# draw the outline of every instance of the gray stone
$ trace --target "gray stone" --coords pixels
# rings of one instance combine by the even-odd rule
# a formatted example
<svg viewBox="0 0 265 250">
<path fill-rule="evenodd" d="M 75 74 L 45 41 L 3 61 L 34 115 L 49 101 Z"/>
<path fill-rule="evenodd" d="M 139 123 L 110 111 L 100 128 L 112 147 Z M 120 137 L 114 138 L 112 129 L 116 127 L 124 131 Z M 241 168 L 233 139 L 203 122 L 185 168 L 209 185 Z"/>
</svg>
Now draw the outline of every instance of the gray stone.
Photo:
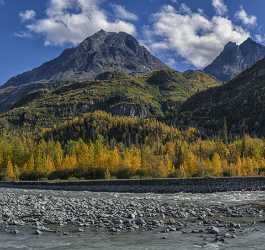
<svg viewBox="0 0 265 250">
<path fill-rule="evenodd" d="M 207 233 L 214 234 L 219 234 L 220 232 L 219 228 L 218 228 L 214 226 L 210 226 L 212 227 L 208 227 L 207 231 L 209 232 Z"/>
</svg>

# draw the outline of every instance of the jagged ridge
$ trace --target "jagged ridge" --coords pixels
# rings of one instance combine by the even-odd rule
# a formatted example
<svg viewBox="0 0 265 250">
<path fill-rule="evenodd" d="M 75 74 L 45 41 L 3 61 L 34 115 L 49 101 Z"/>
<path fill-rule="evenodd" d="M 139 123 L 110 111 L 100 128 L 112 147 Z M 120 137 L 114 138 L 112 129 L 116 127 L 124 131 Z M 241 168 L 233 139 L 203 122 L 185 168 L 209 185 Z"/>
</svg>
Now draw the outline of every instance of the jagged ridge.
<svg viewBox="0 0 265 250">
<path fill-rule="evenodd" d="M 230 42 L 226 45 L 220 55 L 208 66 L 203 71 L 214 76 L 219 80 L 222 81 L 228 81 L 240 73 L 252 66 L 258 61 L 265 57 L 265 46 L 257 43 L 250 38 L 249 38 L 240 45 Z"/>
</svg>

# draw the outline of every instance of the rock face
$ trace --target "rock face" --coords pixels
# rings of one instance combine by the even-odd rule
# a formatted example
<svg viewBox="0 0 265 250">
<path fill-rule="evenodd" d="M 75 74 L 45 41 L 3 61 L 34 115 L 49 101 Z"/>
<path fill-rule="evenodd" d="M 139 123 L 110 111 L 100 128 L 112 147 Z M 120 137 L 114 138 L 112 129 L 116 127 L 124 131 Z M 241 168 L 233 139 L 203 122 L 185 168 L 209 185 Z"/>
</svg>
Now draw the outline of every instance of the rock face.
<svg viewBox="0 0 265 250">
<path fill-rule="evenodd" d="M 258 61 L 265 57 L 265 46 L 257 43 L 250 38 L 244 42 L 240 45 L 230 42 L 226 45 L 220 55 L 208 66 L 203 71 L 214 76 L 221 81 L 229 81 L 234 77 L 248 68 L 252 66 Z"/>
<path fill-rule="evenodd" d="M 241 134 L 249 133 L 253 135 L 265 136 L 265 121 L 264 117 L 265 107 L 265 90 L 264 86 L 265 78 L 265 59 L 259 61 L 252 67 L 248 69 L 229 82 L 219 87 L 213 88 L 194 95 L 182 105 L 178 120 L 182 125 L 199 127 L 208 134 L 216 134 L 223 130 L 225 119 L 230 134 Z"/>
<path fill-rule="evenodd" d="M 146 73 L 154 70 L 167 69 L 169 68 L 155 57 L 149 53 L 147 49 L 139 44 L 137 40 L 132 36 L 123 32 L 116 33 L 112 32 L 106 32 L 102 30 L 83 41 L 80 45 L 75 48 L 66 49 L 60 56 L 55 59 L 44 64 L 37 68 L 14 77 L 7 81 L 7 83 L 3 86 L 20 85 L 33 82 L 46 81 L 77 80 L 84 80 L 95 79 L 100 74 L 107 72 L 120 72 L 128 74 L 133 73 Z"/>
</svg>

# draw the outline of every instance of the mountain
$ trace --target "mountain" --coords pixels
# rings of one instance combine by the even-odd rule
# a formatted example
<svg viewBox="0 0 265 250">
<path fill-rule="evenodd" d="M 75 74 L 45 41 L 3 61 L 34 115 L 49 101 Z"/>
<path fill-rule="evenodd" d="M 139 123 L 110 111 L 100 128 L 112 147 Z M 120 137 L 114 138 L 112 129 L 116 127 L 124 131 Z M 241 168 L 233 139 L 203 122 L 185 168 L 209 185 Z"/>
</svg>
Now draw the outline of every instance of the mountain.
<svg viewBox="0 0 265 250">
<path fill-rule="evenodd" d="M 133 116 L 143 118 L 155 118 L 171 120 L 175 115 L 179 107 L 187 98 L 200 91 L 219 85 L 218 81 L 214 78 L 201 71 L 188 71 L 183 73 L 172 70 L 152 55 L 131 36 L 123 32 L 118 33 L 108 32 L 101 30 L 85 40 L 75 48 L 65 50 L 59 57 L 35 69 L 12 78 L 0 88 L 0 127 L 27 127 L 31 130 L 35 128 L 50 127 L 86 113 L 101 110 L 120 116 Z"/>
<path fill-rule="evenodd" d="M 164 69 L 168 69 L 168 67 L 150 53 L 145 47 L 141 46 L 135 38 L 127 33 L 121 32 L 117 33 L 101 30 L 90 37 L 89 37 L 82 42 L 77 47 L 64 50 L 60 56 L 53 60 L 43 64 L 39 67 L 32 70 L 11 78 L 6 83 L 3 87 L 21 85 L 35 82 L 64 81 L 68 80 L 72 81 L 94 79 L 100 74 L 113 71 L 122 72 L 127 74 L 134 73 L 145 73 L 156 70 Z"/>
<path fill-rule="evenodd" d="M 176 113 L 181 104 L 192 95 L 198 92 L 218 85 L 219 84 L 215 79 L 200 71 L 190 71 L 182 73 L 171 70 L 161 70 L 148 73 L 144 75 L 127 75 L 123 73 L 113 72 L 104 73 L 95 80 L 90 80 L 74 82 L 60 82 L 59 86 L 42 84 L 40 89 L 32 88 L 38 84 L 34 84 L 17 87 L 11 86 L 4 89 L 0 90 L 0 96 L 1 108 L 6 107 L 6 113 L 0 114 L 0 124 L 5 127 L 8 123 L 10 126 L 35 128 L 44 127 L 52 127 L 56 124 L 88 112 L 92 112 L 98 110 L 102 110 L 118 116 L 133 116 L 143 118 L 150 118 L 171 119 Z"/>
<path fill-rule="evenodd" d="M 258 61 L 265 57 L 265 46 L 257 43 L 250 38 L 249 37 L 246 41 L 239 45 L 235 43 L 229 42 L 224 48 L 220 55 L 208 66 L 203 71 L 214 76 L 219 80 L 222 81 L 228 81 L 240 73 L 252 66 Z"/>
<path fill-rule="evenodd" d="M 265 137 L 265 119 L 264 115 L 265 111 L 265 59 L 263 59 L 250 68 L 245 71 L 229 82 L 221 86 L 210 89 L 194 95 L 185 102 L 180 109 L 177 123 L 181 126 L 194 126 L 199 128 L 208 135 L 219 133 L 223 128 L 226 122 L 230 134 L 242 134 L 247 133 Z"/>
</svg>

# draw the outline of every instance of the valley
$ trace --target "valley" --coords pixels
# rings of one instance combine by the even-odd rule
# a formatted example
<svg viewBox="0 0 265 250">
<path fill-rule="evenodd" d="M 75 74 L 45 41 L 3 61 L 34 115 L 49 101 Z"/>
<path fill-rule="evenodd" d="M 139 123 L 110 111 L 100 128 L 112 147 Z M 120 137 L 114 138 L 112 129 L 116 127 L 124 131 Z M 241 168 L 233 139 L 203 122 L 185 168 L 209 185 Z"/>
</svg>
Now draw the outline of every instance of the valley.
<svg viewBox="0 0 265 250">
<path fill-rule="evenodd" d="M 264 149 L 265 141 L 255 137 L 264 135 L 262 115 L 263 111 L 262 86 L 264 61 L 260 61 L 225 84 L 202 71 L 191 71 L 179 72 L 171 69 L 154 57 L 129 34 L 108 32 L 102 30 L 83 41 L 77 47 L 65 51 L 57 58 L 37 68 L 10 79 L 0 88 L 0 123 L 2 136 L 0 142 L 0 180 L 90 179 L 194 177 L 221 176 L 263 176 L 265 167 Z M 239 47 L 243 52 L 246 48 L 259 46 L 249 39 Z M 69 72 L 79 72 L 79 78 Z M 127 66 L 137 63 L 135 67 Z M 80 56 L 87 53 L 87 57 Z M 141 56 L 145 57 L 138 61 Z"/>
<path fill-rule="evenodd" d="M 265 249 L 265 64 L 264 1 L 192 0 L 147 0 L 143 1 L 69 0 L 26 1 L 10 0 L 0 0 L 0 80 L 0 250 L 85 250 L 89 249 L 162 250 Z"/>
</svg>

